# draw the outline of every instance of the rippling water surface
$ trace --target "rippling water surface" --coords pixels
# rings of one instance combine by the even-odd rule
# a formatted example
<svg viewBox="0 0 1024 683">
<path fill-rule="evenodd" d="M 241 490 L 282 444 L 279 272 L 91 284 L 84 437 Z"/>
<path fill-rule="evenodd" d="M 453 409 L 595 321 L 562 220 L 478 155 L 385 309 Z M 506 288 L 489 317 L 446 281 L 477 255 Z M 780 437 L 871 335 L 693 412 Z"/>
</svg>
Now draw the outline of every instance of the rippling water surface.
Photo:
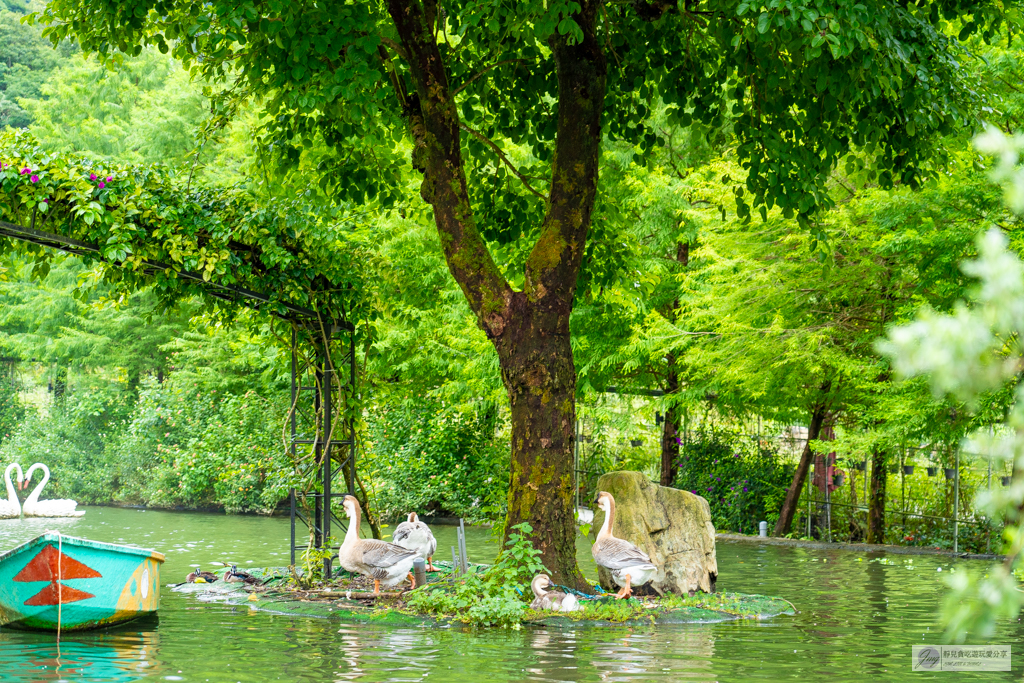
<svg viewBox="0 0 1024 683">
<path fill-rule="evenodd" d="M 784 548 L 724 542 L 717 545 L 721 589 L 781 596 L 791 601 L 800 613 L 767 621 L 680 626 L 502 630 L 488 629 L 388 628 L 343 625 L 325 620 L 270 615 L 238 607 L 198 603 L 188 596 L 163 590 L 159 621 L 139 622 L 117 630 L 64 635 L 58 650 L 52 635 L 0 630 L 0 682 L 166 680 L 233 682 L 264 681 L 619 681 L 685 680 L 689 681 L 793 680 L 797 681 L 934 680 L 1019 680 L 1024 667 L 1021 623 L 1002 624 L 992 642 L 1014 645 L 1014 673 L 911 673 L 910 645 L 938 642 L 935 619 L 942 598 L 942 574 L 966 565 L 966 561 L 900 556 L 867 557 L 849 552 Z M 0 552 L 49 529 L 102 541 L 134 543 L 166 553 L 162 583 L 182 581 L 191 564 L 226 560 L 243 566 L 286 566 L 289 525 L 286 519 L 90 508 L 86 517 L 72 520 L 0 520 Z M 497 550 L 487 530 L 471 529 L 467 545 L 471 559 L 488 562 Z M 442 550 L 455 544 L 454 528 L 436 528 Z M 587 548 L 581 545 L 581 566 L 593 573 Z"/>
</svg>

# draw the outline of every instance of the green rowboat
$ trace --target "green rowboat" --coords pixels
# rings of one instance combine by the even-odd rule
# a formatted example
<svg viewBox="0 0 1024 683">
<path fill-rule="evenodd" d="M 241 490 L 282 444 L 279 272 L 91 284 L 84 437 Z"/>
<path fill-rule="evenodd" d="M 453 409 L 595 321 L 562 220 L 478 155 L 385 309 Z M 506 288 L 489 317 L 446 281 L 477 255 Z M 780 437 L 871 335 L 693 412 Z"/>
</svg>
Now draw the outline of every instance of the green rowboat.
<svg viewBox="0 0 1024 683">
<path fill-rule="evenodd" d="M 67 631 L 88 629 L 118 624 L 156 612 L 159 606 L 159 569 L 165 558 L 160 552 L 94 541 L 47 532 L 0 555 L 0 627 L 37 630 L 58 630 Z"/>
</svg>

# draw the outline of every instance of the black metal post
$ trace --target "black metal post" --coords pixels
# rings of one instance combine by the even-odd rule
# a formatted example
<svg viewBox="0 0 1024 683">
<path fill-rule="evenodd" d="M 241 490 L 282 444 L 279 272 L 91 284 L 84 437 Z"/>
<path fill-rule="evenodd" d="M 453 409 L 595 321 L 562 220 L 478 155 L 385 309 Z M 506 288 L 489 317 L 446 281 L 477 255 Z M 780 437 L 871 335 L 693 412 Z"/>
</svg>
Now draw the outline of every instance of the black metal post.
<svg viewBox="0 0 1024 683">
<path fill-rule="evenodd" d="M 347 494 L 355 495 L 355 476 L 356 458 L 355 425 L 353 410 L 348 410 L 349 414 L 346 419 L 347 435 L 349 442 L 349 460 L 345 471 Z M 353 325 L 349 337 L 349 401 L 356 401 L 356 359 L 355 330 Z"/>
<path fill-rule="evenodd" d="M 289 496 L 290 502 L 290 524 L 291 534 L 290 557 L 290 566 L 295 567 L 295 553 L 296 545 L 295 530 L 296 508 L 296 502 L 295 489 L 291 487 Z"/>
<path fill-rule="evenodd" d="M 316 468 L 321 468 L 323 464 L 323 439 L 322 434 L 323 418 L 322 405 L 323 395 L 322 350 L 317 348 L 317 365 L 314 372 L 315 376 L 315 386 L 317 390 L 314 395 L 314 416 L 316 433 L 314 440 L 314 463 Z M 322 491 L 318 494 L 314 492 L 314 548 L 319 549 L 323 547 L 323 496 Z"/>
<path fill-rule="evenodd" d="M 292 463 L 296 463 L 296 415 L 298 408 L 298 401 L 297 366 L 298 362 L 297 355 L 297 331 L 293 324 L 291 338 L 291 406 L 289 451 Z M 291 534 L 290 552 L 291 566 L 295 566 L 296 533 L 295 535 L 296 501 L 295 488 L 290 488 L 290 512 Z"/>
</svg>

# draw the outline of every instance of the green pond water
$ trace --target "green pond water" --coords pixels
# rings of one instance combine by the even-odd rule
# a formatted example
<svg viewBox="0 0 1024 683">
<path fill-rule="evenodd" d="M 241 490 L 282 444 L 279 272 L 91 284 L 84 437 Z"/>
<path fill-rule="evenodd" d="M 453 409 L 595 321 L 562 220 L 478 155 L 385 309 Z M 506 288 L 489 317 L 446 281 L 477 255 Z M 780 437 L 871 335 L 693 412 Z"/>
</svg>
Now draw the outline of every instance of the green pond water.
<svg viewBox="0 0 1024 683">
<path fill-rule="evenodd" d="M 1019 622 L 1001 625 L 993 642 L 1015 648 L 1013 673 L 911 673 L 911 645 L 939 642 L 935 620 L 942 596 L 942 576 L 968 562 L 928 557 L 888 556 L 722 542 L 718 544 L 719 589 L 780 596 L 792 601 L 800 613 L 768 620 L 651 627 L 524 628 L 520 630 L 350 626 L 322 619 L 287 617 L 233 606 L 200 603 L 193 597 L 163 589 L 159 621 L 138 622 L 115 630 L 65 634 L 58 649 L 53 635 L 0 629 L 0 682 L 9 683 L 36 681 L 406 681 L 703 681 L 780 680 L 827 681 L 904 680 L 1019 680 L 1024 666 L 1024 648 L 1019 648 L 1024 628 Z M 97 540 L 149 546 L 167 555 L 160 580 L 165 584 L 184 580 L 191 564 L 225 561 L 244 567 L 288 565 L 288 519 L 93 508 L 81 519 L 0 520 L 0 552 L 50 529 Z M 470 529 L 467 544 L 471 561 L 490 561 L 497 551 L 488 530 Z M 436 527 L 440 558 L 449 557 L 456 538 L 454 527 Z M 580 563 L 591 577 L 595 573 L 585 541 L 580 543 Z"/>
</svg>

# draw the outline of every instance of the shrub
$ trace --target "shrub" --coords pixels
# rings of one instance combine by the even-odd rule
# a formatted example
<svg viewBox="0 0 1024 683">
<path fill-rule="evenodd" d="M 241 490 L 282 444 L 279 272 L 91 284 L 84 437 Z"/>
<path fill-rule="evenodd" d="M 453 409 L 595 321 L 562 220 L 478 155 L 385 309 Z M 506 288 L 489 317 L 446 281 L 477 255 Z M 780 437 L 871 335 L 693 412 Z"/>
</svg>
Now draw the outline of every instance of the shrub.
<svg viewBox="0 0 1024 683">
<path fill-rule="evenodd" d="M 689 490 L 707 499 L 715 528 L 752 533 L 762 519 L 774 525 L 792 475 L 792 465 L 782 462 L 774 444 L 756 443 L 749 438 L 725 431 L 713 429 L 691 435 L 691 439 L 681 447 L 680 462 L 675 481 L 676 488 Z"/>
<path fill-rule="evenodd" d="M 515 526 L 498 561 L 482 574 L 469 574 L 449 586 L 432 585 L 412 592 L 408 599 L 408 605 L 417 612 L 452 618 L 477 625 L 516 626 L 521 622 L 527 603 L 533 597 L 528 585 L 535 574 L 547 571 L 539 559 L 541 552 L 535 549 L 529 538 L 532 528 L 527 522 Z"/>
<path fill-rule="evenodd" d="M 270 513 L 287 494 L 289 464 L 282 445 L 279 426 L 286 410 L 285 406 L 251 392 L 241 395 L 220 395 L 214 390 L 204 391 L 194 383 L 185 386 L 170 380 L 162 384 L 150 381 L 145 384 L 128 424 L 112 450 L 122 468 L 124 486 L 118 493 L 121 498 L 155 505 L 222 506 L 229 512 L 249 512 Z"/>
<path fill-rule="evenodd" d="M 426 399 L 413 404 L 390 404 L 373 409 L 369 415 L 366 449 L 361 466 L 380 516 L 385 519 L 397 519 L 411 511 L 464 517 L 477 520 L 495 519 L 503 515 L 508 482 L 507 465 L 508 443 L 496 440 L 493 422 L 488 417 L 447 407 L 437 401 Z"/>
</svg>

